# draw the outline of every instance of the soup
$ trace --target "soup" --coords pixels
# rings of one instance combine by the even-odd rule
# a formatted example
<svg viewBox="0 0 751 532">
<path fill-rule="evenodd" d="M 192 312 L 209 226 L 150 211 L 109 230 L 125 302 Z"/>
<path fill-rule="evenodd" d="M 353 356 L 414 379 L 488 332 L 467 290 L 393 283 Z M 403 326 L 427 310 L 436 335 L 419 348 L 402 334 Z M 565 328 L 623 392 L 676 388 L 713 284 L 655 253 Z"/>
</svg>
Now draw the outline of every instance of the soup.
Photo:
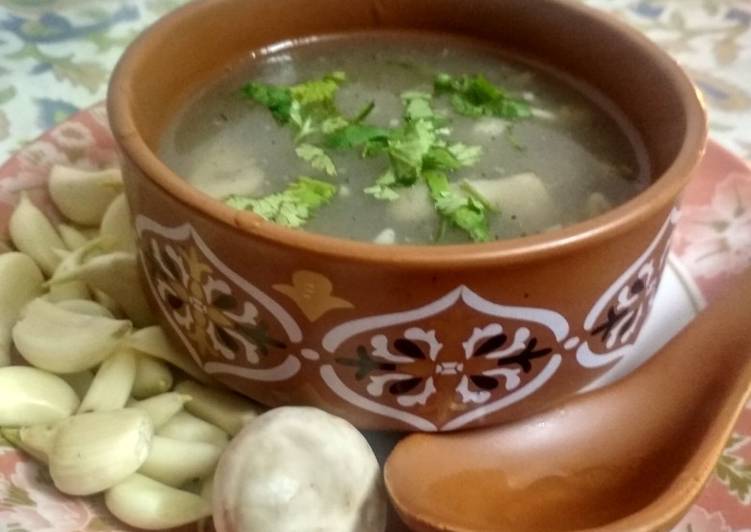
<svg viewBox="0 0 751 532">
<path fill-rule="evenodd" d="M 329 235 L 384 244 L 450 244 L 512 238 L 554 229 L 593 217 L 631 198 L 648 184 L 648 166 L 644 149 L 634 131 L 617 109 L 596 92 L 546 68 L 505 56 L 496 49 L 464 38 L 432 34 L 371 33 L 319 38 L 283 44 L 250 54 L 249 60 L 228 70 L 224 77 L 192 99 L 164 135 L 159 152 L 166 164 L 197 188 L 235 208 L 251 210 L 276 223 Z"/>
</svg>

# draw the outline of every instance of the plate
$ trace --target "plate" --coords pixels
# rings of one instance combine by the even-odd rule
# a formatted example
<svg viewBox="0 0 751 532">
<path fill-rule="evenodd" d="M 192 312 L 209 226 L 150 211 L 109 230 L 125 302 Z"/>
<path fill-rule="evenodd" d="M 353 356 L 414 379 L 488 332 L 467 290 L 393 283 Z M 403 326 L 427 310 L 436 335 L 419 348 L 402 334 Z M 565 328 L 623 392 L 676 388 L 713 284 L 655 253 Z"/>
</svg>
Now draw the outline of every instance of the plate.
<svg viewBox="0 0 751 532">
<path fill-rule="evenodd" d="M 686 324 L 751 262 L 751 168 L 717 144 L 711 142 L 695 178 L 685 192 L 680 218 L 673 238 L 671 255 L 656 298 L 654 310 L 633 351 L 618 362 L 591 387 L 603 386 L 621 377 L 645 361 Z M 110 167 L 117 163 L 117 151 L 108 128 L 105 106 L 100 104 L 75 115 L 24 147 L 0 168 L 0 247 L 7 241 L 7 222 L 20 192 L 24 191 L 54 219 L 60 219 L 46 194 L 46 182 L 50 168 L 56 163 L 91 169 Z M 56 491 L 46 471 L 0 440 L 0 532 L 110 532 L 131 530 L 117 523 L 104 509 L 100 499 L 67 497 Z M 732 437 L 703 493 L 675 530 L 683 532 L 729 532 L 751 527 L 751 410 L 747 408 L 743 413 Z M 190 527 L 181 530 L 195 532 L 203 527 Z"/>
</svg>

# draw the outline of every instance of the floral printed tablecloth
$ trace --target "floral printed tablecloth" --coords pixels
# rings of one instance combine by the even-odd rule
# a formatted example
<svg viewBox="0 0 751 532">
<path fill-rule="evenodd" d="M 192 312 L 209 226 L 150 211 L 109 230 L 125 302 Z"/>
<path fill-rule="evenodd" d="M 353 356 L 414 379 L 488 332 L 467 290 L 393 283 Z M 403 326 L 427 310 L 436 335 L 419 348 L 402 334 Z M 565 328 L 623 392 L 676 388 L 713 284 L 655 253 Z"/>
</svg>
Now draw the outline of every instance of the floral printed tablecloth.
<svg viewBox="0 0 751 532">
<path fill-rule="evenodd" d="M 109 75 L 124 47 L 140 30 L 167 11 L 182 4 L 185 0 L 0 0 L 0 163 L 25 144 L 78 111 L 104 99 Z M 704 93 L 710 112 L 711 133 L 714 139 L 739 157 L 751 160 L 751 0 L 584 0 L 593 5 L 611 11 L 645 32 L 683 64 Z M 726 532 L 751 531 L 751 435 L 735 434 L 716 468 L 716 476 L 708 487 L 713 499 L 724 501 L 722 508 L 733 505 L 732 513 L 695 505 L 677 528 L 681 532 Z M 42 481 L 39 487 L 10 483 L 0 477 L 0 532 L 20 529 L 8 528 L 2 518 L 3 507 L 26 504 L 30 490 L 45 494 L 48 484 Z M 744 178 L 724 196 L 741 204 L 751 204 L 749 178 Z M 740 213 L 748 230 L 744 238 L 746 252 L 751 249 L 751 217 Z M 53 530 L 63 532 L 78 530 L 58 522 Z M 751 410 L 746 410 L 742 423 L 751 427 Z M 71 138 L 54 140 L 59 143 L 91 140 Z M 101 530 L 109 530 L 108 524 L 101 523 Z"/>
</svg>

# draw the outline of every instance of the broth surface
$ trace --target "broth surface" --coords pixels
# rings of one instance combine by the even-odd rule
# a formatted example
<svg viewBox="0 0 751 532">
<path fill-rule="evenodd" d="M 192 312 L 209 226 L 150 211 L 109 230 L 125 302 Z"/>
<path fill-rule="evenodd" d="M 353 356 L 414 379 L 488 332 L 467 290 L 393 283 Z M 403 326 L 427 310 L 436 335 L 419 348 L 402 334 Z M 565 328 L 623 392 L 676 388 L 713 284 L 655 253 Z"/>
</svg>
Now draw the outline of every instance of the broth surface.
<svg viewBox="0 0 751 532">
<path fill-rule="evenodd" d="M 487 214 L 492 239 L 513 238 L 560 227 L 591 217 L 631 198 L 648 184 L 648 163 L 639 139 L 616 109 L 597 94 L 547 70 L 502 56 L 493 48 L 457 37 L 431 34 L 368 33 L 315 39 L 253 53 L 248 61 L 229 70 L 222 79 L 192 99 L 165 134 L 160 147 L 160 156 L 172 170 L 206 193 L 221 200 L 234 193 L 261 197 L 282 190 L 301 175 L 332 182 L 339 188 L 336 196 L 317 211 L 303 229 L 335 236 L 382 243 L 439 244 L 470 242 L 468 235 L 456 226 L 442 226 L 425 184 L 399 189 L 399 199 L 382 201 L 362 192 L 389 167 L 387 157 L 361 158 L 360 150 L 326 151 L 336 165 L 337 176 L 327 176 L 295 155 L 295 133 L 275 120 L 268 109 L 241 96 L 241 87 L 250 80 L 279 85 L 290 85 L 322 77 L 334 71 L 343 71 L 347 78 L 336 93 L 335 104 L 344 116 L 353 116 L 372 100 L 375 105 L 366 122 L 380 127 L 398 127 L 404 112 L 400 93 L 415 90 L 432 92 L 435 75 L 444 72 L 454 75 L 479 74 L 531 105 L 533 117 L 511 121 L 495 117 L 472 118 L 455 113 L 447 97 L 433 96 L 432 107 L 447 117 L 451 141 L 482 147 L 482 155 L 475 164 L 452 173 L 449 180 L 458 183 L 467 180 L 498 211 Z"/>
</svg>

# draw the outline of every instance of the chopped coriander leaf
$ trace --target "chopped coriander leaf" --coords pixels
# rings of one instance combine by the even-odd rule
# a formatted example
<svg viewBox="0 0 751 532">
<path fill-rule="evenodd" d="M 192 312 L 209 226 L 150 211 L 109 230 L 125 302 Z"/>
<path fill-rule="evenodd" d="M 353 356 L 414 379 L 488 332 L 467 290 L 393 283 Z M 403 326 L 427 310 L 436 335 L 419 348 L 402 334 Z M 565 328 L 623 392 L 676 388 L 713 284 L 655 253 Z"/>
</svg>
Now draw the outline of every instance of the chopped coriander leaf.
<svg viewBox="0 0 751 532">
<path fill-rule="evenodd" d="M 245 96 L 268 108 L 276 120 L 283 124 L 289 123 L 291 109 L 293 101 L 292 93 L 288 88 L 269 85 L 254 82 L 250 82 L 243 86 L 242 91 Z"/>
<path fill-rule="evenodd" d="M 511 97 L 502 89 L 494 85 L 481 74 L 472 75 L 452 76 L 442 72 L 434 78 L 434 89 L 437 94 L 448 94 L 453 108 L 458 113 L 469 117 L 494 116 L 510 119 L 525 118 L 532 116 L 530 106 L 526 101 Z"/>
<path fill-rule="evenodd" d="M 404 118 L 408 121 L 425 120 L 433 120 L 437 118 L 435 113 L 430 104 L 432 96 L 428 93 L 416 91 L 408 91 L 401 94 L 401 98 L 405 106 Z"/>
<path fill-rule="evenodd" d="M 327 135 L 346 127 L 350 124 L 344 117 L 340 116 L 334 116 L 324 120 L 321 124 L 321 132 Z"/>
<path fill-rule="evenodd" d="M 371 142 L 379 142 L 385 144 L 386 140 L 390 136 L 390 131 L 384 128 L 363 124 L 349 124 L 328 134 L 325 140 L 325 145 L 330 148 L 343 150 L 355 147 L 359 147 Z"/>
<path fill-rule="evenodd" d="M 344 127 L 341 123 L 342 118 L 336 109 L 334 102 L 334 97 L 340 85 L 345 81 L 346 77 L 343 72 L 334 72 L 321 78 L 290 86 L 278 86 L 254 82 L 248 83 L 241 88 L 244 95 L 255 102 L 268 108 L 277 121 L 284 125 L 291 123 L 296 131 L 296 143 L 304 138 L 323 129 L 323 123 L 327 122 L 327 131 L 333 131 L 337 128 L 332 126 Z M 331 119 L 341 119 L 331 123 Z"/>
<path fill-rule="evenodd" d="M 363 107 L 351 121 L 354 124 L 358 124 L 365 120 L 375 107 L 375 101 L 371 101 Z"/>
<path fill-rule="evenodd" d="M 398 183 L 402 186 L 409 186 L 416 182 L 423 168 L 423 160 L 437 140 L 434 126 L 431 122 L 424 120 L 418 120 L 414 122 L 408 122 L 404 128 L 394 131 L 388 141 L 387 149 L 392 168 Z"/>
<path fill-rule="evenodd" d="M 427 170 L 422 174 L 428 186 L 436 209 L 441 216 L 452 224 L 468 233 L 472 240 L 479 242 L 490 241 L 490 236 L 485 204 L 471 195 L 462 194 L 450 186 L 447 175 L 443 172 L 432 170 Z"/>
<path fill-rule="evenodd" d="M 475 165 L 480 158 L 483 150 L 481 146 L 468 146 L 462 143 L 455 143 L 448 146 L 448 150 L 458 161 L 460 166 L 466 167 Z"/>
<path fill-rule="evenodd" d="M 318 80 L 312 80 L 302 83 L 290 87 L 290 91 L 294 99 L 298 101 L 303 105 L 327 103 L 331 103 L 339 87 L 346 79 L 346 75 L 342 72 L 337 71 L 327 75 Z"/>
<path fill-rule="evenodd" d="M 240 195 L 232 195 L 225 199 L 225 203 L 229 206 L 237 209 L 251 211 L 268 220 L 289 227 L 302 227 L 312 216 L 314 211 L 330 201 L 336 193 L 336 186 L 326 182 L 307 177 L 301 176 L 287 187 L 284 191 L 259 198 Z"/>
<path fill-rule="evenodd" d="M 328 176 L 333 176 L 337 175 L 336 168 L 331 158 L 326 153 L 324 150 L 311 144 L 303 143 L 296 147 L 296 154 L 302 159 L 310 163 L 313 168 L 325 172 Z"/>
<path fill-rule="evenodd" d="M 376 180 L 375 184 L 364 189 L 364 192 L 380 200 L 391 201 L 398 199 L 399 195 L 394 189 L 394 187 L 397 183 L 396 178 L 392 170 L 390 168 Z"/>
</svg>

